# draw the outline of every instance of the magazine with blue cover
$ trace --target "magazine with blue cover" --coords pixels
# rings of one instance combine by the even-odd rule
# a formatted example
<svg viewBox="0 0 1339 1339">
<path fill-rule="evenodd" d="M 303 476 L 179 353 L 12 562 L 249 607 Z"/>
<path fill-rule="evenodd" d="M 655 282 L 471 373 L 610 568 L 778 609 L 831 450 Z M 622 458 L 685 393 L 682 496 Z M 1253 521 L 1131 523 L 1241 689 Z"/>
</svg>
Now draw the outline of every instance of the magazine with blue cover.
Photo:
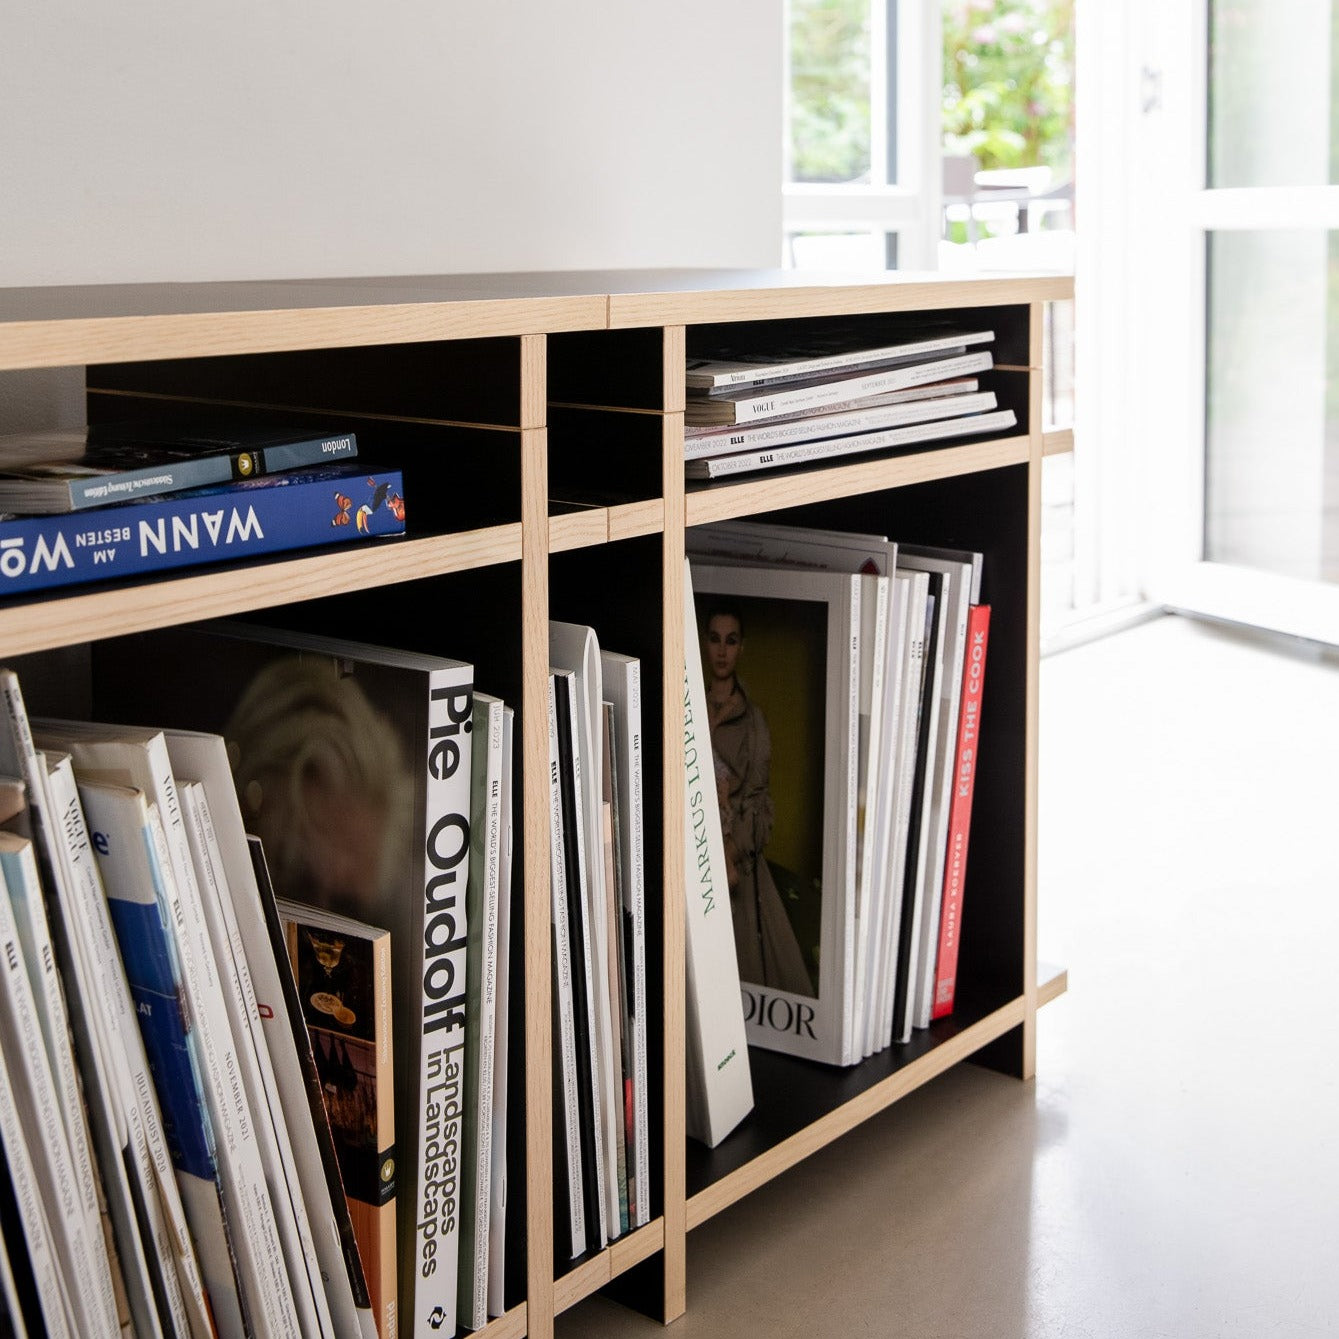
<svg viewBox="0 0 1339 1339">
<path fill-rule="evenodd" d="M 309 468 L 73 514 L 0 518 L 0 597 L 66 585 L 140 575 L 166 569 L 228 561 L 283 551 L 405 533 L 405 509 L 401 471 L 368 471 L 355 465 Z"/>
</svg>

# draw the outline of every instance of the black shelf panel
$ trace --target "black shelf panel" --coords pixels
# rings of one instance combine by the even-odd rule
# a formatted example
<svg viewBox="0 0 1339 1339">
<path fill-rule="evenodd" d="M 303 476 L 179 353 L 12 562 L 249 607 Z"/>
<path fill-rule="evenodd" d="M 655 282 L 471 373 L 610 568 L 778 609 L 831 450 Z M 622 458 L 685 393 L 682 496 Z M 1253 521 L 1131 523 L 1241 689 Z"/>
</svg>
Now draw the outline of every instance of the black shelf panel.
<svg viewBox="0 0 1339 1339">
<path fill-rule="evenodd" d="M 891 1046 L 854 1067 L 833 1067 L 754 1047 L 749 1050 L 755 1101 L 754 1111 L 714 1150 L 689 1139 L 687 1146 L 686 1169 L 687 1193 L 690 1199 L 753 1162 L 784 1142 L 945 1044 L 1016 998 L 1006 990 L 974 989 L 959 995 L 954 1014 L 922 1030 L 914 1029 L 909 1043 Z"/>
</svg>

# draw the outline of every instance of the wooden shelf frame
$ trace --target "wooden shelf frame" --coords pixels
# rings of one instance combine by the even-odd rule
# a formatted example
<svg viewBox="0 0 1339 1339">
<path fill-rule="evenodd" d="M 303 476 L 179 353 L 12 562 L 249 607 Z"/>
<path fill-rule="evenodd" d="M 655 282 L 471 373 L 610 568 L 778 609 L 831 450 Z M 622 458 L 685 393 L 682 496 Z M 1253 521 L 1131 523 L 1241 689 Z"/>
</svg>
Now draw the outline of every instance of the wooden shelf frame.
<svg viewBox="0 0 1339 1339">
<path fill-rule="evenodd" d="M 402 541 L 184 572 L 145 581 L 0 602 L 0 659 L 65 648 L 187 620 L 221 616 L 411 582 L 467 579 L 470 572 L 513 565 L 519 569 L 521 884 L 517 891 L 524 959 L 518 1032 L 527 1059 L 524 1089 L 525 1296 L 481 1332 L 490 1339 L 550 1338 L 556 1317 L 602 1287 L 625 1284 L 640 1305 L 669 1322 L 688 1305 L 686 1234 L 716 1213 L 954 1064 L 975 1054 L 1027 1077 L 1034 1066 L 1036 1009 L 1067 988 L 1064 971 L 1038 972 L 1035 957 L 1037 653 L 1041 460 L 1073 443 L 1041 428 L 1041 320 L 1046 302 L 1072 297 L 1072 281 L 1060 275 L 954 279 L 898 274 L 857 281 L 783 273 L 671 272 L 394 278 L 366 280 L 0 291 L 0 395 L 7 370 L 141 364 L 149 387 L 159 361 L 429 345 L 442 341 L 497 340 L 516 379 L 516 422 L 488 423 L 450 414 L 414 423 L 480 427 L 514 443 L 518 483 L 514 519 L 432 534 L 430 514 Z M 661 978 L 658 1140 L 652 1223 L 568 1268 L 553 1257 L 552 1121 L 546 711 L 551 582 L 560 563 L 624 544 L 657 546 L 661 662 L 659 715 L 672 723 L 681 712 L 682 570 L 686 526 L 951 482 L 994 471 L 1025 471 L 1027 483 L 1022 865 L 1021 986 L 919 1038 L 905 1058 L 871 1070 L 856 1092 L 757 1155 L 690 1192 L 684 1106 L 684 944 L 682 843 L 666 838 L 659 854 L 658 946 Z M 684 485 L 682 365 L 691 327 L 752 320 L 775 321 L 953 309 L 1026 311 L 1027 345 L 1009 376 L 1025 377 L 1026 420 L 1015 435 L 708 486 Z M 556 342 L 575 335 L 660 360 L 648 370 L 649 403 L 590 406 L 601 414 L 641 419 L 638 441 L 659 442 L 659 477 L 643 494 L 609 500 L 565 480 L 553 497 L 551 405 L 574 403 L 550 385 Z M 682 825 L 682 743 L 671 728 L 647 800 L 662 805 L 665 835 Z"/>
</svg>

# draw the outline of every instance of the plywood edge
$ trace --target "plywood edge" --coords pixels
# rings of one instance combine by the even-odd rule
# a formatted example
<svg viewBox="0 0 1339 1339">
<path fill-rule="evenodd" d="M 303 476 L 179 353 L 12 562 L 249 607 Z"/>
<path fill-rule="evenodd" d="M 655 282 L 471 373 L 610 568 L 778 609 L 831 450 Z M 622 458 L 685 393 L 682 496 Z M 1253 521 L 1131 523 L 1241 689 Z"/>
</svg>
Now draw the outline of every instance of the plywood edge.
<svg viewBox="0 0 1339 1339">
<path fill-rule="evenodd" d="M 718 482 L 688 493 L 686 501 L 687 524 L 696 525 L 818 501 L 884 490 L 1027 462 L 1029 458 L 1029 437 L 1011 437 L 917 452 L 884 459 L 846 463 L 773 477 L 762 476 L 739 483 Z"/>
<path fill-rule="evenodd" d="M 818 1150 L 1023 1022 L 1026 1001 L 1020 995 L 923 1056 L 688 1200 L 688 1230 L 696 1227 Z"/>
<path fill-rule="evenodd" d="M 1042 457 L 1047 457 L 1072 453 L 1074 449 L 1074 433 L 1072 428 L 1045 430 L 1042 435 Z"/>
<path fill-rule="evenodd" d="M 467 338 L 505 337 L 603 328 L 608 310 L 603 295 L 585 295 L 443 302 L 412 302 L 357 306 L 156 314 L 0 322 L 0 370 L 248 353 L 260 353 Z"/>
<path fill-rule="evenodd" d="M 1072 275 L 1015 275 L 962 278 L 932 277 L 913 279 L 891 275 L 883 281 L 841 279 L 826 283 L 816 278 L 794 286 L 732 287 L 611 294 L 609 302 L 610 328 L 710 323 L 990 306 L 1067 299 L 1073 296 Z"/>
<path fill-rule="evenodd" d="M 606 507 L 592 506 L 550 516 L 548 522 L 548 548 L 550 553 L 554 554 L 584 547 L 598 546 L 607 542 L 609 537 L 609 512 Z"/>
<path fill-rule="evenodd" d="M 1037 968 L 1037 1004 L 1039 1008 L 1057 999 L 1068 991 L 1068 973 L 1066 968 L 1051 963 L 1039 962 Z"/>
<path fill-rule="evenodd" d="M 519 523 L 450 535 L 357 545 L 305 556 L 274 555 L 273 560 L 215 568 L 170 571 L 144 581 L 63 595 L 57 588 L 41 598 L 0 609 L 0 642 L 11 656 L 206 618 L 229 616 L 272 605 L 288 603 L 518 560 L 521 549 L 521 527 Z"/>
</svg>

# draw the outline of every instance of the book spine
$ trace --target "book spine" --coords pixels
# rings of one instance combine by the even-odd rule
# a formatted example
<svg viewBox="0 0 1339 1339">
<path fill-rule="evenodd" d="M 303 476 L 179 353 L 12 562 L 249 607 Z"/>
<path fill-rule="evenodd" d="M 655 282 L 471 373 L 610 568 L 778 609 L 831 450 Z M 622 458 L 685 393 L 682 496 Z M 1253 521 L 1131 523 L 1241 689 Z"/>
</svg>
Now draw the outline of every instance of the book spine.
<svg viewBox="0 0 1339 1339">
<path fill-rule="evenodd" d="M 974 788 L 978 765 L 980 717 L 985 676 L 991 606 L 979 604 L 972 606 L 968 623 L 967 655 L 964 666 L 946 864 L 939 931 L 938 954 L 932 1020 L 951 1015 L 954 1006 L 963 901 Z"/>
<path fill-rule="evenodd" d="M 711 479 L 781 467 L 963 435 L 972 435 L 1003 430 L 1014 425 L 1017 419 L 1011 409 L 973 415 L 959 416 L 851 436 L 796 443 L 764 451 L 744 452 L 689 462 L 685 477 Z M 988 393 L 984 398 L 993 401 L 993 394 Z"/>
<path fill-rule="evenodd" d="M 73 510 L 82 510 L 270 474 L 301 467 L 353 458 L 358 454 L 354 434 L 337 435 L 269 446 L 203 453 L 197 457 L 166 460 L 156 465 L 68 481 L 69 506 Z"/>
<path fill-rule="evenodd" d="M 731 454 L 746 450 L 878 431 L 909 423 L 965 415 L 994 408 L 997 400 L 993 392 L 975 394 L 946 394 L 942 397 L 910 400 L 842 413 L 807 415 L 685 436 L 685 460 L 691 460 Z"/>
<path fill-rule="evenodd" d="M 850 378 L 841 378 L 812 385 L 781 389 L 733 401 L 733 422 L 742 423 L 807 409 L 824 407 L 889 391 L 986 370 L 993 364 L 990 353 L 979 352 L 922 364 L 888 369 Z"/>
<path fill-rule="evenodd" d="M 414 1227 L 406 1268 L 414 1282 L 409 1333 L 416 1339 L 438 1339 L 443 1326 L 451 1324 L 457 1314 L 461 1189 L 462 1123 L 465 1117 L 464 1077 L 467 1015 L 467 888 L 470 860 L 470 778 L 472 762 L 472 669 L 432 669 L 428 675 L 428 726 L 423 743 L 422 979 L 420 1017 L 404 1022 L 418 1031 L 418 1074 L 413 1079 L 418 1095 L 413 1142 L 400 1166 L 410 1168 L 410 1188 L 400 1215 L 411 1214 Z"/>
<path fill-rule="evenodd" d="M 286 478 L 282 484 L 239 485 L 202 496 L 161 498 L 82 514 L 17 518 L 0 521 L 0 594 L 10 595 L 85 582 L 104 580 L 372 537 L 371 530 L 339 522 L 339 486 L 350 482 L 329 477 L 296 483 Z M 376 536 L 404 533 L 403 517 L 382 506 L 376 513 Z M 399 470 L 367 476 L 398 494 L 403 488 Z"/>
<path fill-rule="evenodd" d="M 564 846 L 555 676 L 550 674 L 548 692 L 550 792 L 549 820 L 550 830 L 550 864 L 554 961 L 555 1026 L 556 1036 L 555 1058 L 561 1085 L 563 1142 L 566 1167 L 571 1250 L 574 1257 L 586 1249 L 586 1232 L 582 1178 L 571 947 L 567 906 L 568 895 Z"/>
</svg>

